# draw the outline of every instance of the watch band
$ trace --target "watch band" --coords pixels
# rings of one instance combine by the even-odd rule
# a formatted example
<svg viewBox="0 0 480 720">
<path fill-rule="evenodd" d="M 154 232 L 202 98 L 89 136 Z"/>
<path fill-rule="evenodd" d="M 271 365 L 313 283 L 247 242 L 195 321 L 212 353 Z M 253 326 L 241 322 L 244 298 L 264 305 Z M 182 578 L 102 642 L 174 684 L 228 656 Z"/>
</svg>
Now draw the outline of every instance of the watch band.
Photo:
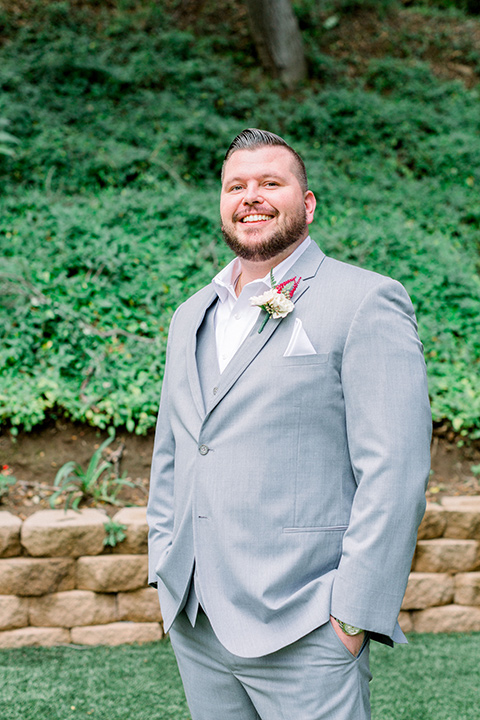
<svg viewBox="0 0 480 720">
<path fill-rule="evenodd" d="M 337 622 L 344 633 L 349 636 L 354 636 L 364 632 L 364 630 L 355 626 L 346 623 L 342 621 L 337 618 L 334 618 Z"/>
</svg>

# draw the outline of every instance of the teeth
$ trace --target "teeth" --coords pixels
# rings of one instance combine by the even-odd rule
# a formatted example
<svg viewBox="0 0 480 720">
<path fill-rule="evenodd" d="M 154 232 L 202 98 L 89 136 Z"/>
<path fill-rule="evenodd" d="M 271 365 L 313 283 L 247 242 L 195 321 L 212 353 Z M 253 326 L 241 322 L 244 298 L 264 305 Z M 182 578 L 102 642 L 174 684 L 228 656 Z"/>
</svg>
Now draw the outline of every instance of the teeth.
<svg viewBox="0 0 480 720">
<path fill-rule="evenodd" d="M 241 222 L 245 223 L 250 222 L 254 222 L 271 219 L 270 216 L 266 215 L 251 215 L 243 218 L 242 218 Z"/>
</svg>

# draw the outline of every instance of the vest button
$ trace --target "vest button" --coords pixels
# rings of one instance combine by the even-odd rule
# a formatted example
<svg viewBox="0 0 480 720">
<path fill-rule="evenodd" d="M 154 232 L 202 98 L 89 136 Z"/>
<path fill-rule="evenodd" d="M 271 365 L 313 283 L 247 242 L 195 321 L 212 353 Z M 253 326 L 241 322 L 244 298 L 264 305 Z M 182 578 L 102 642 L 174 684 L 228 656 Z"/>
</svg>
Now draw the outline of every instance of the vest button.
<svg viewBox="0 0 480 720">
<path fill-rule="evenodd" d="M 214 387 L 213 390 L 213 394 L 216 395 L 218 391 L 218 387 Z"/>
<path fill-rule="evenodd" d="M 208 446 L 204 445 L 202 445 L 199 447 L 199 451 L 201 455 L 206 455 L 209 451 L 209 450 Z"/>
</svg>

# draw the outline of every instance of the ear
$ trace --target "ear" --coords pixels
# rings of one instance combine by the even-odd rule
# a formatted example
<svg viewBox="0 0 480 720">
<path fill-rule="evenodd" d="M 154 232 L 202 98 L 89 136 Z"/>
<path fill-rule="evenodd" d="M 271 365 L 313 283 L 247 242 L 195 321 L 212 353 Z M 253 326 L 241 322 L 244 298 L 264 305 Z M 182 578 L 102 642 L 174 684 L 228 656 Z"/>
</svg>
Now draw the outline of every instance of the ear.
<svg viewBox="0 0 480 720">
<path fill-rule="evenodd" d="M 307 191 L 304 196 L 304 201 L 306 213 L 306 219 L 307 225 L 312 223 L 316 206 L 316 199 L 312 191 Z"/>
</svg>

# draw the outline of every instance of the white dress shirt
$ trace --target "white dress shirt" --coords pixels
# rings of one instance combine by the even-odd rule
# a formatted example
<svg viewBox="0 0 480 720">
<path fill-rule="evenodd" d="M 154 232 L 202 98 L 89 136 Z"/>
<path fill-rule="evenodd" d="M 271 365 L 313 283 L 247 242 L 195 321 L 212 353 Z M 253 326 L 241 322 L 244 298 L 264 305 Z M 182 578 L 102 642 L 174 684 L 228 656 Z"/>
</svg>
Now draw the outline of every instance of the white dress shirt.
<svg viewBox="0 0 480 720">
<path fill-rule="evenodd" d="M 270 272 L 263 278 L 251 282 L 245 285 L 237 299 L 235 287 L 241 272 L 240 260 L 235 258 L 213 278 L 212 282 L 219 299 L 215 316 L 215 324 L 217 356 L 221 374 L 252 329 L 262 308 L 250 305 L 250 298 L 260 295 L 271 288 Z M 283 280 L 289 270 L 310 244 L 311 240 L 309 236 L 287 258 L 274 268 L 274 276 L 277 284 Z"/>
</svg>

